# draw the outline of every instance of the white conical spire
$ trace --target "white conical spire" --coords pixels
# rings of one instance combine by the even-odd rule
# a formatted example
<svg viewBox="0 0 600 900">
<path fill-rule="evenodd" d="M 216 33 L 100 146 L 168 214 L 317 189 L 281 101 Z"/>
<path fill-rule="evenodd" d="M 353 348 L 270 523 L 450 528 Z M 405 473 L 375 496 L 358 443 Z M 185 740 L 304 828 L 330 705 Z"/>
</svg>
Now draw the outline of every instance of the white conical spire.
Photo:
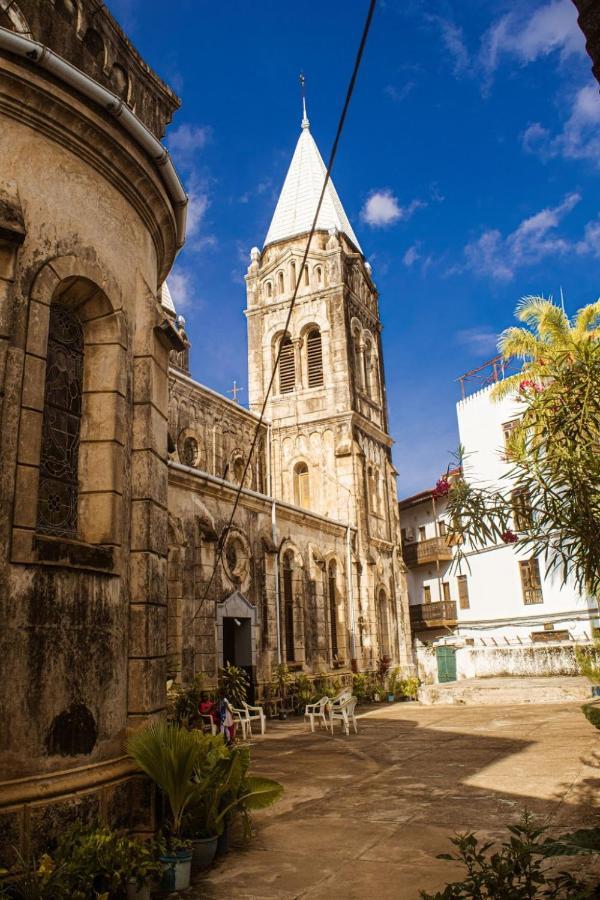
<svg viewBox="0 0 600 900">
<path fill-rule="evenodd" d="M 265 245 L 290 238 L 310 231 L 322 189 L 326 173 L 326 167 L 310 131 L 305 101 L 303 96 L 303 110 L 302 129 L 265 241 Z M 315 228 L 327 231 L 332 228 L 344 233 L 362 254 L 362 251 L 333 184 L 329 179 Z"/>
</svg>

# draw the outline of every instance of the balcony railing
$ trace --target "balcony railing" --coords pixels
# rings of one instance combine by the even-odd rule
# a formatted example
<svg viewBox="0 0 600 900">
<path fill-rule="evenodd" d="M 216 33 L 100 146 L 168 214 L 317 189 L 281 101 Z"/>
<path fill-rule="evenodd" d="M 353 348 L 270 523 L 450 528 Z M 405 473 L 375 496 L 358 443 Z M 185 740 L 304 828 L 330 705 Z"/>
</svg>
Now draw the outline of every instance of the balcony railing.
<svg viewBox="0 0 600 900">
<path fill-rule="evenodd" d="M 407 566 L 413 566 L 431 563 L 438 561 L 448 561 L 452 559 L 452 550 L 449 545 L 447 536 L 439 536 L 434 538 L 423 540 L 416 542 L 403 544 L 403 558 Z"/>
<path fill-rule="evenodd" d="M 414 626 L 436 627 L 447 625 L 455 624 L 457 620 L 457 604 L 453 601 L 441 601 L 429 603 L 410 605 L 409 607 L 411 623 Z"/>
</svg>

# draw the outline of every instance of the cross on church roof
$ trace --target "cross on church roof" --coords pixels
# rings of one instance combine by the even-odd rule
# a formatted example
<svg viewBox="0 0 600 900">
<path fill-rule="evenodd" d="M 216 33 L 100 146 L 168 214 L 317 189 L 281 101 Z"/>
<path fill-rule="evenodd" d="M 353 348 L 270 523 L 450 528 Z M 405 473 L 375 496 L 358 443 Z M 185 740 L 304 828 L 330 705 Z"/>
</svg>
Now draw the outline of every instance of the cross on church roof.
<svg viewBox="0 0 600 900">
<path fill-rule="evenodd" d="M 234 402 L 239 403 L 238 397 L 238 393 L 245 389 L 240 386 L 238 387 L 236 380 L 234 380 L 232 389 L 228 390 L 227 393 L 232 394 L 232 398 Z"/>
</svg>

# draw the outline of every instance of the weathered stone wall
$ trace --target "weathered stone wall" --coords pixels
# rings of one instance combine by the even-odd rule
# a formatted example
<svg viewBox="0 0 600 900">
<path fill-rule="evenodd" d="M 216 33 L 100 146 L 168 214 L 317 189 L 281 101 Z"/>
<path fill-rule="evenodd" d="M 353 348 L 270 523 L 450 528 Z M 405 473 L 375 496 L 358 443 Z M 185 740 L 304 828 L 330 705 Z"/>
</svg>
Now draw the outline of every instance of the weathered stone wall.
<svg viewBox="0 0 600 900">
<path fill-rule="evenodd" d="M 157 301 L 160 283 L 175 256 L 174 214 L 153 162 L 105 113 L 35 67 L 6 56 L 0 59 L 0 346 L 0 659 L 0 858 L 8 845 L 37 850 L 70 818 L 101 815 L 147 824 L 152 804 L 124 755 L 125 731 L 164 709 L 166 636 L 168 343 L 163 336 L 165 313 Z M 77 459 L 76 526 L 52 532 L 40 526 L 41 460 L 62 427 L 48 412 L 46 380 L 51 310 L 66 309 L 83 333 L 80 444 L 52 444 L 54 452 Z M 58 14 L 50 2 L 22 4 L 35 39 L 44 39 L 54 26 L 47 18 Z M 63 357 L 58 354 L 49 377 L 61 379 Z M 2 3 L 3 26 L 19 5 Z M 165 98 L 160 90 L 153 98 L 159 106 Z M 82 14 L 92 3 L 78 4 Z"/>
<path fill-rule="evenodd" d="M 456 659 L 457 679 L 480 678 L 506 676 L 575 676 L 581 674 L 575 656 L 575 644 L 570 641 L 547 645 L 536 645 L 525 647 L 477 647 L 465 646 L 456 648 Z M 437 667 L 435 651 L 432 647 L 419 646 L 416 651 L 419 676 L 425 684 L 437 683 Z"/>
</svg>

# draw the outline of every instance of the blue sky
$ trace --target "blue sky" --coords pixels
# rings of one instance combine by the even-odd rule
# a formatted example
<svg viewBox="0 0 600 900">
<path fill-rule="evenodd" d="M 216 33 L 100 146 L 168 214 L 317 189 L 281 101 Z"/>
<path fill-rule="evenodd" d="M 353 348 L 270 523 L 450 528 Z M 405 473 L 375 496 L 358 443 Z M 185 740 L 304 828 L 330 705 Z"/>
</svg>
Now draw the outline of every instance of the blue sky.
<svg viewBox="0 0 600 900">
<path fill-rule="evenodd" d="M 600 134 L 600 99 L 571 0 L 446 0 L 380 0 L 333 175 L 334 182 L 373 270 L 380 295 L 389 408 L 401 497 L 432 484 L 458 444 L 455 407 L 459 394 L 456 377 L 494 355 L 497 333 L 510 324 L 517 299 L 526 294 L 564 295 L 568 313 L 598 298 Z M 300 129 L 298 74 L 306 72 L 310 127 L 325 159 L 329 152 L 367 6 L 366 1 L 282 3 L 278 0 L 213 4 L 200 0 L 108 0 L 107 4 L 149 64 L 177 91 L 183 102 L 166 138 L 192 201 L 188 242 L 169 281 L 178 307 L 186 317 L 192 342 L 192 375 L 220 392 L 247 382 L 244 275 L 251 246 L 262 244 Z"/>
</svg>

